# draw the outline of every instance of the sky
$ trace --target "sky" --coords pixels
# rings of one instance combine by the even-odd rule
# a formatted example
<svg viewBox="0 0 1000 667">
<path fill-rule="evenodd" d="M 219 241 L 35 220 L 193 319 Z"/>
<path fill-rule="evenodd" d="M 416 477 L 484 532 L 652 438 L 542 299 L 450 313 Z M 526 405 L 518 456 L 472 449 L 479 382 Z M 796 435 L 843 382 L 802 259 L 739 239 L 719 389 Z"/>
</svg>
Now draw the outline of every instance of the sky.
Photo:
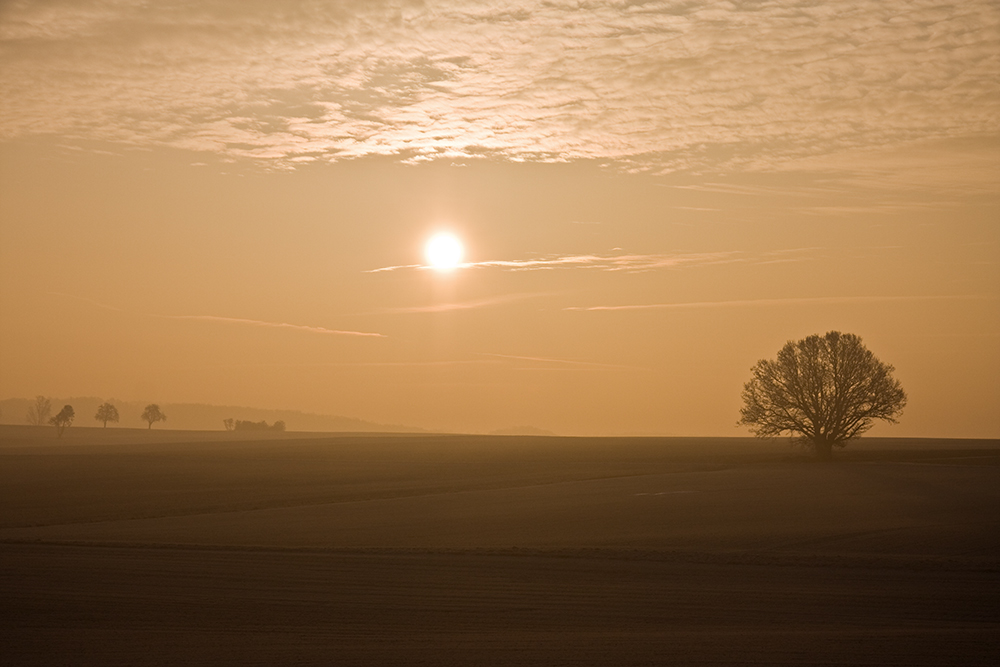
<svg viewBox="0 0 1000 667">
<path fill-rule="evenodd" d="M 611 1 L 53 0 L 0 2 L 0 397 L 81 395 L 303 410 L 431 429 L 478 432 L 528 425 L 566 435 L 739 436 L 740 391 L 757 359 L 772 358 L 786 341 L 832 330 L 854 333 L 895 372 L 910 398 L 897 426 L 876 425 L 872 436 L 1000 437 L 1000 10 L 992 0 L 946 3 L 917 0 Z M 427 267 L 423 245 L 444 231 L 464 244 L 463 263 L 449 271 Z"/>
</svg>

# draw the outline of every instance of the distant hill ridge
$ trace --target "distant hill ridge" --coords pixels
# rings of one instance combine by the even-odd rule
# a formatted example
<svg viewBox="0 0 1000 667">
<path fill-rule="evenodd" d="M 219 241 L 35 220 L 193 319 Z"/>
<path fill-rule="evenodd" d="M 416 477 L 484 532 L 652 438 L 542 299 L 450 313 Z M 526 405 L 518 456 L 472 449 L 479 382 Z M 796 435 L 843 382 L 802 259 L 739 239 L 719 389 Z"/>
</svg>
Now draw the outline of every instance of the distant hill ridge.
<svg viewBox="0 0 1000 667">
<path fill-rule="evenodd" d="M 490 432 L 489 435 L 510 436 L 540 436 L 553 437 L 559 435 L 551 431 L 528 425 L 522 425 L 506 428 L 498 429 Z"/>
<path fill-rule="evenodd" d="M 420 428 L 391 424 L 381 424 L 348 417 L 310 413 L 292 410 L 265 409 L 240 406 L 216 405 L 193 403 L 159 403 L 161 409 L 167 416 L 167 421 L 154 424 L 153 429 L 211 430 L 224 430 L 223 420 L 231 418 L 239 420 L 274 422 L 280 420 L 285 422 L 288 431 L 423 432 Z M 119 427 L 145 428 L 147 424 L 139 418 L 148 401 L 125 401 L 112 398 L 106 399 L 95 397 L 50 397 L 54 415 L 66 404 L 73 406 L 76 416 L 74 425 L 100 426 L 94 417 L 99 405 L 108 400 L 117 407 L 120 417 L 119 424 L 109 423 L 108 428 Z M 26 424 L 26 413 L 34 398 L 11 398 L 0 401 L 0 424 Z"/>
</svg>

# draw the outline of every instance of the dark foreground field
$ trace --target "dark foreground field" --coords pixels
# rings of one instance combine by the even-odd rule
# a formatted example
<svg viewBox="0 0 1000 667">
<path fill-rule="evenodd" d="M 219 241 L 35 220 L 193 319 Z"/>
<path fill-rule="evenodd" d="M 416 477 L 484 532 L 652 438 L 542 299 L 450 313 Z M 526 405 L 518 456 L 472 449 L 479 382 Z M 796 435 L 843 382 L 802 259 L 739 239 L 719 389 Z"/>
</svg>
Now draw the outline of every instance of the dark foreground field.
<svg viewBox="0 0 1000 667">
<path fill-rule="evenodd" d="M 46 429 L 0 427 L 0 664 L 61 664 L 610 665 L 707 664 L 1000 665 L 1000 441 L 869 440 L 852 445 L 831 464 L 815 463 L 786 444 L 734 439 L 603 439 L 436 436 L 333 436 L 234 441 L 209 434 L 72 429 L 59 441 Z"/>
</svg>

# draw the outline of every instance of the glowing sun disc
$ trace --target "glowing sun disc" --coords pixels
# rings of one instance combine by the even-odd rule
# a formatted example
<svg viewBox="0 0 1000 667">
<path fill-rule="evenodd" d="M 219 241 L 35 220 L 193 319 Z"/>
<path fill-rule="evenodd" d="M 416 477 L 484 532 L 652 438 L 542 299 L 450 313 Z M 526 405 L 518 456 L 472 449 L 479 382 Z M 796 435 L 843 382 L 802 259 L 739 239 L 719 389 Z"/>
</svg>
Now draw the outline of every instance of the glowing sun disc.
<svg viewBox="0 0 1000 667">
<path fill-rule="evenodd" d="M 453 269 L 461 263 L 463 256 L 463 247 L 459 239 L 450 234 L 437 234 L 426 243 L 425 250 L 425 256 L 429 265 L 436 269 L 443 270 Z"/>
</svg>

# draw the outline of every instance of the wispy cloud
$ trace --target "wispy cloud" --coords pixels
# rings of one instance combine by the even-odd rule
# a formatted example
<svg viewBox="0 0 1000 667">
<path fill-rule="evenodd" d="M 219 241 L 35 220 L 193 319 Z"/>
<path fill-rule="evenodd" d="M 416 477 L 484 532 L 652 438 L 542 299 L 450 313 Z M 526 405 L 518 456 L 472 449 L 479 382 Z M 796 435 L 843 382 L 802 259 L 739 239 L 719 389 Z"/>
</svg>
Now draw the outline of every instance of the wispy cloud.
<svg viewBox="0 0 1000 667">
<path fill-rule="evenodd" d="M 287 329 L 320 334 L 346 336 L 386 338 L 385 334 L 344 330 L 337 330 L 320 327 L 277 322 L 272 322 L 249 319 L 225 317 L 208 315 L 153 315 L 152 317 L 163 319 L 204 321 L 261 327 Z"/>
<path fill-rule="evenodd" d="M 390 308 L 380 309 L 377 313 L 394 314 L 423 313 L 435 313 L 455 311 L 475 309 L 516 302 L 534 298 L 538 298 L 555 294 L 554 292 L 546 292 L 542 293 L 519 293 L 502 295 L 488 298 L 459 302 L 435 304 L 424 306 Z"/>
<path fill-rule="evenodd" d="M 556 255 L 533 259 L 509 260 L 492 260 L 459 264 L 458 269 L 496 268 L 511 271 L 528 271 L 566 269 L 588 269 L 592 270 L 638 272 L 689 265 L 714 264 L 741 261 L 740 253 L 733 251 L 724 252 L 677 254 L 628 254 L 604 256 L 587 254 L 573 255 Z M 433 266 L 413 264 L 383 267 L 365 271 L 369 273 L 386 272 L 408 269 L 419 270 L 433 270 Z"/>
<path fill-rule="evenodd" d="M 830 304 L 854 304 L 898 302 L 936 301 L 996 299 L 988 295 L 929 295 L 927 296 L 857 296 L 760 299 L 646 304 L 620 305 L 607 305 L 580 307 L 567 307 L 563 310 L 576 311 L 607 311 L 685 309 L 710 309 L 719 308 L 784 306 Z"/>
<path fill-rule="evenodd" d="M 521 361 L 544 364 L 553 364 L 571 367 L 578 369 L 616 369 L 639 370 L 649 370 L 645 368 L 633 366 L 563 359 L 559 358 L 514 355 L 491 353 L 477 353 L 485 356 L 508 360 Z"/>
<path fill-rule="evenodd" d="M 329 335 L 387 338 L 384 334 L 379 333 L 329 329 L 328 328 L 279 322 L 273 322 L 242 318 L 237 318 L 208 315 L 168 315 L 148 314 L 142 316 L 163 319 L 201 321 L 284 329 Z M 87 303 L 100 308 L 117 312 L 128 312 L 123 309 L 84 297 L 58 292 L 46 292 L 51 295 L 69 298 Z"/>
<path fill-rule="evenodd" d="M 125 312 L 123 309 L 88 298 L 70 294 L 58 292 L 46 292 L 50 295 L 63 297 L 85 302 L 97 307 L 108 310 L 119 312 Z"/>
<path fill-rule="evenodd" d="M 757 184 L 752 185 L 728 183 L 706 182 L 698 184 L 660 184 L 659 187 L 700 192 L 753 197 L 782 196 L 810 197 L 817 195 L 840 195 L 845 193 L 844 185 L 839 185 L 784 187 Z M 677 208 L 686 208 L 679 205 Z"/>
<path fill-rule="evenodd" d="M 994 0 L 847 0 L 734 3 L 720 0 L 579 2 L 575 0 L 442 0 L 431 3 L 390 0 L 347 0 L 337 3 L 103 0 L 57 0 L 7 3 L 0 9 L 0 138 L 48 133 L 72 140 L 98 139 L 134 146 L 168 146 L 285 166 L 385 154 L 408 162 L 494 158 L 522 161 L 600 160 L 630 170 L 770 170 L 786 163 L 919 140 L 995 136 L 1000 114 L 997 43 L 1000 9 Z"/>
<path fill-rule="evenodd" d="M 410 367 L 419 368 L 440 368 L 460 366 L 472 366 L 495 365 L 502 363 L 498 360 L 484 359 L 459 359 L 455 360 L 431 360 L 409 361 L 374 361 L 352 362 L 321 362 L 266 364 L 260 365 L 286 366 L 293 367 L 339 367 L 350 368 L 354 367 L 363 368 L 406 368 Z"/>
</svg>

